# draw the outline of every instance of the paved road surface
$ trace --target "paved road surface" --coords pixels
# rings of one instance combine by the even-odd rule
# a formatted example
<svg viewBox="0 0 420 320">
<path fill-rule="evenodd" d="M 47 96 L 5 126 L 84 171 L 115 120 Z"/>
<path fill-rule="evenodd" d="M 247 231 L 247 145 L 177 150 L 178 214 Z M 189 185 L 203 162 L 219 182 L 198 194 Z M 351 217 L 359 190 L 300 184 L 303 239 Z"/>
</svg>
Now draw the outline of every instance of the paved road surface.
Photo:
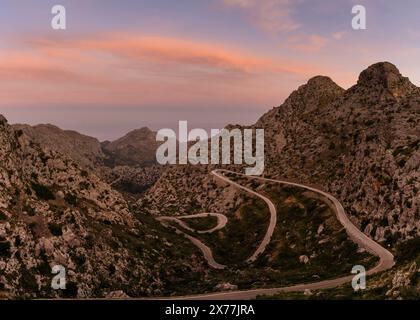
<svg viewBox="0 0 420 320">
<path fill-rule="evenodd" d="M 184 229 L 201 234 L 205 234 L 212 233 L 219 230 L 224 228 L 226 225 L 228 221 L 227 217 L 225 215 L 216 213 L 199 213 L 201 214 L 197 214 L 177 217 L 169 216 L 163 217 L 159 217 L 158 220 L 165 221 L 172 221 L 177 223 L 183 227 Z M 210 217 L 208 216 L 213 216 L 217 218 L 217 224 L 214 228 L 207 230 L 196 230 L 190 227 L 185 223 L 181 220 L 189 219 Z"/>
<path fill-rule="evenodd" d="M 271 200 L 264 196 L 231 180 L 222 174 L 230 172 L 251 179 L 282 184 L 302 188 L 314 192 L 323 198 L 334 211 L 338 219 L 345 229 L 350 238 L 361 247 L 373 254 L 379 257 L 380 261 L 375 267 L 367 271 L 367 275 L 372 275 L 389 269 L 394 266 L 394 258 L 391 252 L 390 252 L 367 236 L 354 225 L 347 216 L 343 207 L 339 201 L 330 194 L 318 189 L 300 184 L 285 181 L 269 179 L 257 177 L 251 177 L 225 170 L 215 170 L 211 174 L 222 180 L 262 199 L 266 202 L 270 210 L 270 224 L 263 240 L 257 250 L 248 260 L 250 262 L 254 261 L 265 249 L 271 240 L 277 220 L 277 213 L 274 205 Z M 242 300 L 253 299 L 260 295 L 272 295 L 283 292 L 293 292 L 309 290 L 329 289 L 351 282 L 353 275 L 307 284 L 301 284 L 287 287 L 266 289 L 260 289 L 225 292 L 179 297 L 170 297 L 161 299 L 180 300 Z M 191 241 L 201 249 L 210 265 L 219 269 L 226 268 L 213 260 L 211 249 L 197 239 L 187 235 Z"/>
<path fill-rule="evenodd" d="M 171 221 L 176 223 L 183 227 L 183 228 L 192 232 L 196 232 L 202 234 L 208 233 L 212 233 L 225 227 L 228 221 L 227 217 L 225 215 L 214 213 L 202 213 L 200 214 L 190 215 L 178 217 L 169 216 L 161 217 L 157 218 L 157 220 L 163 223 L 167 221 Z M 184 235 L 188 239 L 203 252 L 204 257 L 207 261 L 210 267 L 217 269 L 224 269 L 226 266 L 216 262 L 213 256 L 212 251 L 210 248 L 198 239 L 184 232 L 179 229 L 176 229 L 176 233 Z M 218 223 L 214 228 L 207 230 L 201 230 L 197 231 L 189 226 L 181 220 L 196 218 L 202 218 L 208 216 L 216 216 Z"/>
</svg>

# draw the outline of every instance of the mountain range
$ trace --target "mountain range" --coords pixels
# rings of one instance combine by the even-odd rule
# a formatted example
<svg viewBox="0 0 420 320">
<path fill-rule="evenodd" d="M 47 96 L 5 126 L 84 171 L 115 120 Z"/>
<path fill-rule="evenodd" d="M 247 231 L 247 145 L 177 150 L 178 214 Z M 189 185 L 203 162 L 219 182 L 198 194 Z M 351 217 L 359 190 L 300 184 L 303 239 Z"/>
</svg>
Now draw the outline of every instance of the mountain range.
<svg viewBox="0 0 420 320">
<path fill-rule="evenodd" d="M 319 186 L 337 196 L 358 225 L 375 240 L 393 243 L 418 235 L 420 228 L 419 198 L 420 180 L 420 125 L 420 89 L 403 77 L 395 66 L 389 63 L 378 63 L 363 71 L 356 85 L 347 90 L 342 89 L 328 77 L 317 76 L 291 94 L 281 106 L 273 109 L 261 117 L 253 127 L 265 129 L 265 176 L 284 179 Z M 211 184 L 207 184 L 209 168 L 196 168 L 175 167 L 166 172 L 145 196 L 149 208 L 154 212 L 165 212 L 165 208 L 177 206 L 176 212 L 188 212 L 192 200 L 197 210 L 214 209 L 215 203 L 221 203 L 209 195 L 215 194 Z M 182 190 L 207 196 L 189 199 Z M 189 170 L 189 177 L 184 173 Z"/>
<path fill-rule="evenodd" d="M 156 150 L 160 144 L 156 142 L 156 133 L 147 128 L 143 128 L 129 132 L 123 137 L 112 142 L 108 141 L 100 142 L 95 138 L 87 136 L 71 130 L 63 130 L 51 124 L 44 124 L 33 126 L 18 124 L 14 124 L 13 129 L 21 131 L 33 141 L 38 143 L 48 150 L 54 150 L 73 160 L 90 172 L 94 172 L 111 185 L 127 195 L 137 196 L 142 193 L 156 181 L 160 174 L 162 168 L 158 167 L 155 158 Z"/>
<path fill-rule="evenodd" d="M 161 216 L 175 216 L 206 212 L 239 212 L 243 206 L 258 206 L 234 186 L 224 186 L 209 173 L 215 168 L 226 168 L 237 172 L 241 166 L 183 165 L 161 166 L 155 163 L 156 133 L 146 128 L 136 130 L 113 142 L 105 142 L 71 131 L 62 130 L 52 125 L 9 125 L 3 117 L 0 122 L 0 292 L 9 297 L 58 296 L 49 290 L 50 266 L 54 263 L 67 265 L 71 279 L 70 296 L 103 297 L 113 293 L 135 296 L 189 293 L 185 283 L 195 281 L 198 289 L 210 290 L 203 283 L 223 283 L 229 275 L 214 275 L 196 248 L 153 218 Z M 411 278 L 417 271 L 418 249 L 413 245 L 420 235 L 420 89 L 403 76 L 392 63 L 382 62 L 373 65 L 362 72 L 356 85 L 346 90 L 324 76 L 314 77 L 291 94 L 282 105 L 267 112 L 252 127 L 265 129 L 265 167 L 264 177 L 292 181 L 314 186 L 333 194 L 342 204 L 354 223 L 367 235 L 402 256 L 401 263 L 380 283 L 395 299 L 402 295 L 397 283 L 418 289 L 418 281 Z M 242 130 L 249 127 L 234 125 Z M 408 277 L 411 282 L 402 281 Z"/>
</svg>

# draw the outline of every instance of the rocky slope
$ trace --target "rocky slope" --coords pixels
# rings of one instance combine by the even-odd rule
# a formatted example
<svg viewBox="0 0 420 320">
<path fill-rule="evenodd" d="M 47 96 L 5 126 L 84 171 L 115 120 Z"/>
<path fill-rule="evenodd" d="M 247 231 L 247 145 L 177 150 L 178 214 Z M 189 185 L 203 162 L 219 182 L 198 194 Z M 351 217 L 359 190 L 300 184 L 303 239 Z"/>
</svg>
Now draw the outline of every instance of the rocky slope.
<svg viewBox="0 0 420 320">
<path fill-rule="evenodd" d="M 308 291 L 304 293 L 285 293 L 270 297 L 262 297 L 260 298 L 279 299 L 283 300 L 288 299 L 313 300 L 339 299 L 348 300 L 355 299 L 378 300 L 420 300 L 420 237 L 406 241 L 395 248 L 396 259 L 399 263 L 393 269 L 386 273 L 376 275 L 367 279 L 367 284 L 366 289 L 357 292 L 348 284 L 334 289 L 314 291 L 315 292 Z"/>
<path fill-rule="evenodd" d="M 420 182 L 420 90 L 403 77 L 395 66 L 389 63 L 380 63 L 372 66 L 361 73 L 358 83 L 347 91 L 340 90 L 328 79 L 315 78 L 317 82 L 311 81 L 290 96 L 282 106 L 271 111 L 262 117 L 256 125 L 266 128 L 266 144 L 269 149 L 271 145 L 278 146 L 274 141 L 282 141 L 280 150 L 276 153 L 272 149 L 267 152 L 267 175 L 280 175 L 284 177 L 322 186 L 340 198 L 348 211 L 367 234 L 379 241 L 385 241 L 391 244 L 420 234 L 419 196 Z M 335 94 L 325 97 L 326 87 Z"/>
<path fill-rule="evenodd" d="M 369 279 L 369 289 L 356 294 L 350 285 L 325 292 L 318 292 L 301 295 L 282 295 L 276 298 L 286 299 L 291 298 L 330 299 L 334 298 L 361 299 L 418 299 L 420 295 L 419 269 L 420 203 L 420 89 L 403 76 L 395 66 L 386 62 L 373 65 L 361 73 L 357 84 L 345 91 L 327 77 L 315 77 L 290 95 L 283 104 L 263 115 L 253 127 L 265 129 L 265 176 L 293 181 L 316 186 L 332 193 L 341 201 L 354 222 L 368 235 L 392 250 L 396 258 L 396 266 L 388 272 Z M 174 215 L 198 212 L 220 212 L 235 211 L 244 200 L 240 193 L 217 183 L 208 173 L 215 167 L 210 166 L 174 167 L 167 171 L 139 203 L 140 209 L 155 214 Z M 243 172 L 243 167 L 230 165 L 229 169 Z M 310 237 L 309 230 L 305 237 Z"/>
<path fill-rule="evenodd" d="M 101 176 L 115 188 L 130 198 L 138 198 L 156 182 L 165 168 L 157 164 L 156 159 L 156 151 L 159 145 L 156 141 L 156 133 L 147 128 L 140 129 L 131 131 L 121 138 L 111 142 L 107 141 L 100 144 L 105 155 L 104 164 L 101 168 Z"/>
<path fill-rule="evenodd" d="M 49 124 L 32 126 L 21 124 L 17 124 L 12 127 L 17 131 L 22 132 L 26 135 L 33 141 L 38 143 L 44 148 L 55 151 L 73 160 L 90 172 L 93 172 L 109 183 L 116 189 L 121 192 L 130 197 L 138 197 L 156 182 L 162 172 L 163 168 L 157 165 L 155 159 L 156 148 L 158 147 L 155 137 L 155 133 L 147 128 L 132 131 L 123 137 L 113 142 L 106 141 L 101 143 L 95 138 L 84 135 L 74 131 L 64 130 Z"/>
<path fill-rule="evenodd" d="M 0 133 L 0 291 L 6 291 L 9 296 L 52 296 L 60 294 L 50 290 L 51 266 L 58 263 L 68 267 L 72 291 L 65 291 L 74 296 L 104 296 L 112 291 L 121 290 L 136 296 L 169 292 L 190 292 L 189 280 L 201 285 L 208 283 L 209 275 L 201 257 L 185 240 L 161 226 L 144 214 L 163 215 L 178 215 L 202 212 L 236 212 L 247 199 L 237 190 L 217 181 L 208 174 L 216 166 L 173 166 L 162 169 L 153 165 L 156 147 L 155 136 L 149 129 L 137 130 L 114 142 L 105 142 L 98 150 L 98 142 L 70 133 L 78 139 L 86 140 L 86 156 L 66 153 L 74 144 L 68 135 L 64 140 L 68 144 L 61 151 L 53 148 L 53 139 L 31 141 L 28 126 L 13 130 L 2 118 Z M 263 115 L 253 127 L 265 129 L 265 176 L 315 185 L 336 195 L 355 222 L 369 236 L 397 251 L 420 236 L 420 91 L 390 63 L 378 63 L 362 72 L 356 85 L 345 91 L 327 77 L 317 76 L 299 88 L 280 106 Z M 141 193 L 153 185 L 137 203 L 134 216 L 125 199 L 108 184 L 117 188 Z M 411 247 L 410 258 L 398 262 L 396 275 L 386 276 L 384 287 L 391 291 L 399 270 L 410 268 L 417 255 Z M 45 136 L 57 134 L 56 130 L 47 127 Z M 310 237 L 309 231 L 302 227 L 302 238 Z M 98 172 L 109 184 L 103 182 L 91 172 Z M 227 166 L 232 170 L 244 171 L 240 166 Z M 89 158 L 100 158 L 99 165 Z M 86 170 L 86 166 L 97 166 L 92 170 Z M 77 157 L 89 162 L 84 165 Z M 224 277 L 213 275 L 215 280 Z"/>
<path fill-rule="evenodd" d="M 89 172 L 72 160 L 55 151 L 44 148 L 31 140 L 21 131 L 12 129 L 2 116 L 0 122 L 0 296 L 12 298 L 45 297 L 103 297 L 115 291 L 122 290 L 133 297 L 164 293 L 166 281 L 174 274 L 191 272 L 192 265 L 200 266 L 202 258 L 194 258 L 194 250 L 186 254 L 192 257 L 189 264 L 185 263 L 185 252 L 179 260 L 177 253 L 189 248 L 182 239 L 175 239 L 173 243 L 165 237 L 165 231 L 152 219 L 146 220 L 142 217 L 136 217 L 131 213 L 128 205 L 122 196 L 99 178 Z M 63 291 L 51 290 L 52 268 L 55 264 L 65 266 L 67 273 L 67 288 Z M 161 269 L 162 265 L 167 265 L 163 274 Z M 176 246 L 178 248 L 175 254 L 172 248 Z"/>
<path fill-rule="evenodd" d="M 131 131 L 121 138 L 112 142 L 107 141 L 102 143 L 103 150 L 107 156 L 105 160 L 106 164 L 111 167 L 118 166 L 140 166 L 144 167 L 156 164 L 156 150 L 159 145 L 156 141 L 156 133 L 147 128 L 143 128 Z"/>
<path fill-rule="evenodd" d="M 63 130 L 51 124 L 42 124 L 34 126 L 31 126 L 23 124 L 17 124 L 12 126 L 16 130 L 21 130 L 32 140 L 51 150 L 57 151 L 65 155 L 89 169 L 93 169 L 102 164 L 105 157 L 99 141 L 95 138 L 87 136 L 71 130 Z"/>
<path fill-rule="evenodd" d="M 403 77 L 395 66 L 389 63 L 378 63 L 362 72 L 357 84 L 348 90 L 342 89 L 329 78 L 317 76 L 294 92 L 280 107 L 272 109 L 257 122 L 254 127 L 265 129 L 265 175 L 316 185 L 332 193 L 340 199 L 357 224 L 369 235 L 376 240 L 392 244 L 420 235 L 419 193 L 420 185 L 420 89 Z M 142 208 L 158 214 L 179 213 L 212 209 L 222 197 L 212 181 L 205 183 L 211 168 L 202 166 L 193 169 L 175 168 L 165 173 L 149 192 L 141 203 Z"/>
</svg>

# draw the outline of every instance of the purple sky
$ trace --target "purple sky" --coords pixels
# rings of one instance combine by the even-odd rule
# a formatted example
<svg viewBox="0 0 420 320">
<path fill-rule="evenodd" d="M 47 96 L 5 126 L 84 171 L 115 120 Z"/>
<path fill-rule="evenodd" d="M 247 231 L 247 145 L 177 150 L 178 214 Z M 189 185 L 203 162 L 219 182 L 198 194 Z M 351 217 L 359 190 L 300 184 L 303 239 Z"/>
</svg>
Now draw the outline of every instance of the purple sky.
<svg viewBox="0 0 420 320">
<path fill-rule="evenodd" d="M 73 129 L 102 139 L 114 139 L 133 129 L 146 126 L 156 130 L 166 127 L 176 128 L 179 120 L 189 120 L 191 127 L 220 128 L 229 123 L 250 124 L 272 107 L 280 105 L 291 92 L 311 77 L 319 74 L 328 75 L 345 89 L 355 83 L 360 72 L 371 64 L 380 61 L 391 61 L 416 84 L 420 85 L 420 2 L 416 0 L 395 1 L 303 0 L 152 0 L 144 1 L 77 0 L 57 1 L 2 0 L 0 8 L 0 111 L 13 123 L 52 123 L 66 129 Z M 67 31 L 55 31 L 50 27 L 51 9 L 54 4 L 63 4 L 67 11 Z M 367 7 L 367 30 L 355 31 L 351 28 L 351 9 L 356 3 Z"/>
</svg>

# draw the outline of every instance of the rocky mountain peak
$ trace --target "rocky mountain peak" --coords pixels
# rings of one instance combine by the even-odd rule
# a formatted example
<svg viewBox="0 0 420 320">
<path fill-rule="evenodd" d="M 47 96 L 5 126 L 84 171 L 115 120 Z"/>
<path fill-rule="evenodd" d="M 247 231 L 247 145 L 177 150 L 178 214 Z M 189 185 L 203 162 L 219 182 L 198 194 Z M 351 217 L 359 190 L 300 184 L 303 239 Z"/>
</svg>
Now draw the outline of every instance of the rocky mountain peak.
<svg viewBox="0 0 420 320">
<path fill-rule="evenodd" d="M 8 123 L 7 119 L 2 115 L 0 113 L 0 125 L 4 125 Z"/>
<path fill-rule="evenodd" d="M 134 131 L 137 131 L 145 133 L 153 133 L 153 131 L 147 127 L 143 127 Z"/>
<path fill-rule="evenodd" d="M 127 143 L 134 143 L 138 142 L 137 139 L 142 138 L 146 138 L 151 137 L 155 138 L 155 133 L 150 129 L 146 127 L 141 128 L 133 130 L 127 133 L 127 134 L 115 141 L 111 142 L 111 144 L 115 144 L 119 143 L 120 144 L 124 142 Z"/>
<path fill-rule="evenodd" d="M 317 76 L 312 78 L 305 84 L 301 86 L 289 96 L 285 103 L 286 105 L 290 105 L 293 109 L 307 112 L 317 108 L 321 108 L 329 103 L 341 95 L 346 91 L 336 84 L 331 78 L 324 76 Z"/>
<path fill-rule="evenodd" d="M 387 62 L 381 62 L 373 65 L 369 67 L 360 74 L 357 86 L 372 89 L 385 89 L 389 91 L 396 97 L 403 96 L 412 92 L 418 88 L 410 82 L 409 79 L 401 75 L 400 71 L 398 69 L 394 64 Z"/>
<path fill-rule="evenodd" d="M 156 160 L 155 158 L 156 150 L 159 144 L 156 141 L 156 133 L 146 127 L 145 127 L 131 131 L 124 136 L 112 142 L 107 141 L 102 143 L 102 149 L 108 158 L 105 162 L 109 167 L 120 166 L 127 166 L 142 165 L 146 166 L 155 164 Z"/>
<path fill-rule="evenodd" d="M 338 87 L 338 86 L 330 77 L 324 76 L 319 75 L 312 78 L 307 82 L 306 86 L 307 88 L 316 89 L 323 89 L 326 87 Z"/>
<path fill-rule="evenodd" d="M 279 114 L 282 113 L 289 114 L 294 113 L 298 114 L 321 109 L 336 99 L 346 91 L 338 85 L 329 77 L 320 75 L 312 78 L 305 84 L 301 86 L 290 95 L 281 106 L 271 110 L 260 118 L 256 124 L 258 126 L 265 126 L 270 123 L 275 123 L 280 118 L 284 116 Z"/>
<path fill-rule="evenodd" d="M 330 78 L 326 76 L 316 76 L 312 78 L 306 83 L 300 87 L 288 98 L 294 100 L 297 96 L 311 98 L 315 96 L 324 95 L 335 95 L 333 96 L 339 95 L 345 91 L 339 86 Z"/>
</svg>

